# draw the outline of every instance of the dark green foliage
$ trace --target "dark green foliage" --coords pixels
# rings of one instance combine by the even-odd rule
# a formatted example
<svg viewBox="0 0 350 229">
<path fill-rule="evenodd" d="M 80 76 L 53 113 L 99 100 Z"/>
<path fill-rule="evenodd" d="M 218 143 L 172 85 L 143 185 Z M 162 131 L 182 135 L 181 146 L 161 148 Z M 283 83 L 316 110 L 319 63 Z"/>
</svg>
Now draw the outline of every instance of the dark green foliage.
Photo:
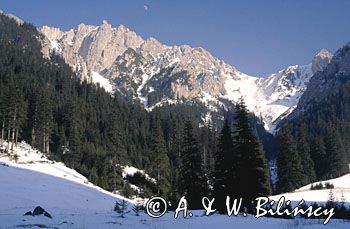
<svg viewBox="0 0 350 229">
<path fill-rule="evenodd" d="M 254 208 L 252 204 L 256 197 L 263 196 L 267 196 L 271 194 L 271 189 L 269 175 L 269 171 L 262 146 L 257 138 L 256 133 L 251 127 L 250 117 L 242 98 L 236 106 L 234 132 L 232 137 L 229 123 L 226 119 L 218 141 L 218 151 L 216 157 L 214 180 L 214 186 L 213 195 L 217 200 L 216 207 L 220 212 L 224 212 L 226 207 L 225 202 L 226 196 L 233 198 L 242 198 L 243 202 L 243 206 L 247 207 L 248 212 Z"/>
<path fill-rule="evenodd" d="M 328 182 L 326 182 L 324 187 L 326 188 L 324 189 L 333 189 L 334 187 L 334 185 L 332 183 Z"/>
<path fill-rule="evenodd" d="M 246 206 L 257 197 L 262 196 L 267 196 L 271 194 L 271 189 L 269 175 L 269 171 L 262 147 L 251 127 L 248 116 L 248 112 L 242 98 L 236 106 L 236 111 L 234 137 L 234 147 L 235 159 L 237 163 L 236 175 L 237 179 L 235 184 L 240 184 L 233 190 L 233 195 L 242 197 L 243 201 Z"/>
<path fill-rule="evenodd" d="M 322 182 L 318 182 L 320 183 L 316 183 L 315 185 L 312 184 L 310 188 L 310 190 L 316 190 L 329 189 L 333 189 L 334 187 L 335 186 L 331 183 L 327 182 L 324 184 Z"/>
<path fill-rule="evenodd" d="M 349 171 L 348 168 L 346 153 L 338 131 L 333 127 L 332 127 L 327 130 L 327 132 L 325 141 L 327 160 L 328 158 L 328 178 L 334 178 L 343 175 Z"/>
<path fill-rule="evenodd" d="M 314 162 L 314 167 L 318 181 L 326 178 L 327 174 L 327 167 L 328 161 L 327 161 L 325 144 L 324 143 L 323 138 L 316 138 L 311 144 L 311 152 L 310 150 L 311 157 Z"/>
<path fill-rule="evenodd" d="M 41 36 L 35 27 L 25 23 L 20 26 L 14 21 L 0 14 L 0 123 L 2 139 L 14 142 L 24 140 L 48 155 L 50 158 L 64 162 L 78 171 L 95 183 L 110 191 L 120 190 L 124 186 L 119 165 L 131 164 L 136 167 L 142 169 L 158 178 L 159 173 L 159 191 L 167 195 L 170 189 L 176 191 L 180 161 L 179 156 L 185 117 L 196 118 L 200 118 L 199 113 L 194 117 L 187 111 L 196 107 L 187 106 L 158 108 L 151 112 L 146 112 L 140 105 L 132 103 L 117 93 L 112 96 L 96 85 L 83 82 L 74 74 L 69 66 L 58 56 L 52 55 L 49 60 L 42 57 L 40 41 Z M 206 127 L 200 128 L 194 127 L 198 140 L 208 131 Z M 205 150 L 211 159 L 214 146 L 203 145 L 199 147 Z M 148 196 L 158 194 L 158 190 L 154 191 L 152 186 L 146 192 Z M 154 122 L 159 124 L 155 131 Z M 179 108 L 178 112 L 172 111 Z"/>
<path fill-rule="evenodd" d="M 156 108 L 151 112 L 147 112 L 140 106 L 132 103 L 118 93 L 111 95 L 98 86 L 81 81 L 60 57 L 53 55 L 48 60 L 42 57 L 40 42 L 41 36 L 35 27 L 25 23 L 21 26 L 7 17 L 0 15 L 0 124 L 2 128 L 2 138 L 13 143 L 23 139 L 45 153 L 52 159 L 63 161 L 98 185 L 110 191 L 123 190 L 126 196 L 134 194 L 128 183 L 123 181 L 122 176 L 121 165 L 129 164 L 142 169 L 156 179 L 156 185 L 146 182 L 142 187 L 145 196 L 160 195 L 174 202 L 178 201 L 180 194 L 186 194 L 191 208 L 200 208 L 200 198 L 208 194 L 208 184 L 216 183 L 210 178 L 214 172 L 216 146 L 215 131 L 218 124 L 214 123 L 212 128 L 193 126 L 183 120 L 199 121 L 204 113 L 203 106 L 187 103 Z M 246 111 L 244 111 L 244 129 L 242 139 L 247 140 L 248 146 L 246 156 L 254 159 L 250 170 L 246 170 L 253 180 L 243 187 L 248 189 L 253 188 L 248 197 L 269 193 L 266 182 L 268 176 L 261 146 L 248 124 Z M 233 194 L 233 169 L 241 169 L 227 165 L 229 174 L 225 181 Z M 176 75 L 186 85 L 186 72 Z M 243 160 L 242 165 L 248 165 L 245 155 L 239 155 Z M 242 149 L 237 143 L 238 153 Z M 116 211 L 121 206 L 116 203 Z M 219 151 L 231 151 L 223 148 Z M 163 81 L 167 86 L 170 81 Z"/>
<path fill-rule="evenodd" d="M 225 201 L 227 196 L 232 196 L 235 188 L 235 184 L 237 179 L 236 174 L 236 168 L 235 166 L 237 162 L 234 157 L 233 146 L 233 140 L 231 135 L 231 131 L 227 120 L 226 119 L 218 140 L 218 150 L 216 154 L 216 158 L 214 178 L 214 186 L 213 195 L 216 200 L 216 207 L 220 212 L 224 212 L 226 208 Z"/>
<path fill-rule="evenodd" d="M 299 128 L 297 147 L 297 148 L 300 158 L 303 171 L 303 175 L 305 176 L 305 183 L 311 183 L 315 181 L 316 179 L 316 174 L 314 168 L 314 163 L 311 157 L 309 142 L 306 135 L 305 127 L 303 126 Z"/>
<path fill-rule="evenodd" d="M 279 152 L 277 160 L 278 176 L 277 191 L 281 193 L 296 189 L 296 188 L 300 187 L 305 184 L 305 175 L 304 177 L 300 156 L 298 153 L 296 144 L 289 128 L 284 128 L 279 135 Z"/>
<path fill-rule="evenodd" d="M 185 124 L 184 134 L 182 143 L 181 158 L 181 164 L 179 178 L 180 176 L 179 189 L 181 195 L 185 195 L 189 205 L 189 209 L 197 209 L 202 208 L 202 198 L 208 194 L 208 183 L 205 177 L 205 173 L 203 167 L 203 161 L 201 155 L 201 151 L 199 147 L 199 144 L 196 139 L 193 132 L 193 127 L 190 121 L 187 121 Z"/>
<path fill-rule="evenodd" d="M 318 181 L 343 175 L 349 172 L 348 166 L 350 157 L 350 89 L 349 58 L 350 54 L 348 45 L 337 51 L 336 58 L 333 58 L 331 62 L 324 71 L 316 73 L 311 79 L 307 89 L 300 100 L 297 109 L 291 114 L 289 118 L 278 124 L 282 127 L 287 125 L 291 126 L 293 136 L 296 138 L 302 127 L 303 127 L 310 146 L 311 153 L 311 157 L 314 163 L 314 167 Z"/>
<path fill-rule="evenodd" d="M 319 183 L 318 183 L 314 185 L 312 184 L 310 188 L 310 190 L 320 190 L 324 189 L 323 183 L 321 182 Z"/>
<path fill-rule="evenodd" d="M 165 143 L 161 127 L 159 121 L 154 121 L 154 125 L 152 129 L 151 148 L 151 162 L 149 170 L 151 176 L 156 179 L 157 190 L 157 194 L 164 197 L 164 198 L 168 197 L 170 190 L 170 164 L 167 150 L 165 146 Z"/>
<path fill-rule="evenodd" d="M 139 194 L 138 195 L 139 197 L 144 198 L 151 196 L 156 193 L 157 193 L 157 186 L 153 181 L 146 177 L 143 173 L 139 172 L 137 172 L 132 175 L 127 175 L 126 178 L 127 181 L 131 184 L 135 185 L 141 189 Z"/>
<path fill-rule="evenodd" d="M 130 184 L 125 182 L 121 192 L 120 191 L 121 195 L 122 195 L 127 198 L 134 198 L 139 195 L 138 194 L 137 190 L 133 189 Z"/>
</svg>

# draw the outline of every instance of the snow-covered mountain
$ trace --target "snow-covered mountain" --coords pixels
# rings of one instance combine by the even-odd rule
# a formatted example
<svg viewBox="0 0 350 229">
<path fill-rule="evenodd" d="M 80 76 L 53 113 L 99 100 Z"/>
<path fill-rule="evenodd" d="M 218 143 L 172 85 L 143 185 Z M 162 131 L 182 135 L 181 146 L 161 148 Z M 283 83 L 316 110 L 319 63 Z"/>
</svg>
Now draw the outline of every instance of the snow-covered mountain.
<svg viewBox="0 0 350 229">
<path fill-rule="evenodd" d="M 272 132 L 278 121 L 288 115 L 296 106 L 300 97 L 305 90 L 308 82 L 314 73 L 321 70 L 330 62 L 332 55 L 328 51 L 324 50 L 317 54 L 310 64 L 301 66 L 295 65 L 265 77 L 250 76 L 241 72 L 235 68 L 212 56 L 209 52 L 202 48 L 193 48 L 187 45 L 177 46 L 169 46 L 162 44 L 153 38 L 144 39 L 122 25 L 114 28 L 105 21 L 99 26 L 95 26 L 80 24 L 76 30 L 72 29 L 65 32 L 59 29 L 46 26 L 39 29 L 45 37 L 42 42 L 44 55 L 49 57 L 50 53 L 55 53 L 61 55 L 69 65 L 81 75 L 82 79 L 99 83 L 109 91 L 116 90 L 129 97 L 139 101 L 148 109 L 170 103 L 179 103 L 185 101 L 196 101 L 201 102 L 210 107 L 211 112 L 215 112 L 220 106 L 225 106 L 225 102 L 235 103 L 241 96 L 245 99 L 248 109 L 263 119 L 266 129 Z M 210 113 L 205 116 L 210 117 Z"/>
</svg>

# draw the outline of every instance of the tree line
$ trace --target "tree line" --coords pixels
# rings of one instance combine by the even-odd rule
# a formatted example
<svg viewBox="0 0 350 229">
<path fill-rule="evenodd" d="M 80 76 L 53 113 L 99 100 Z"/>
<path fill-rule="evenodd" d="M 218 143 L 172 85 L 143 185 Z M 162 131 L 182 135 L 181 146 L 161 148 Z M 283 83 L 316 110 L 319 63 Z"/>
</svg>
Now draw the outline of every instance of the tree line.
<svg viewBox="0 0 350 229">
<path fill-rule="evenodd" d="M 17 142 L 24 140 L 54 160 L 62 161 L 87 177 L 93 182 L 107 190 L 114 191 L 122 189 L 126 184 L 123 179 L 121 165 L 131 165 L 145 170 L 157 180 L 157 194 L 168 192 L 176 186 L 178 173 L 176 168 L 180 166 L 179 152 L 182 139 L 182 132 L 187 119 L 194 123 L 194 118 L 187 114 L 192 113 L 188 110 L 197 108 L 190 106 L 183 106 L 180 112 L 174 112 L 166 108 L 160 108 L 148 113 L 138 104 L 134 104 L 118 93 L 111 95 L 97 85 L 82 82 L 71 69 L 60 57 L 53 55 L 48 60 L 42 57 L 40 41 L 41 36 L 35 27 L 26 23 L 19 25 L 13 20 L 0 14 L 0 108 L 1 146 L 8 142 L 6 151 L 12 151 Z M 204 154 L 206 170 L 211 172 L 213 165 L 213 159 L 214 145 L 208 144 L 214 140 L 214 135 L 209 128 L 193 125 L 193 133 L 199 144 L 199 153 Z"/>
<path fill-rule="evenodd" d="M 253 180 L 240 189 L 237 195 L 243 194 L 242 190 L 254 188 L 247 198 L 251 198 L 257 193 L 269 193 L 267 166 L 261 146 L 249 123 L 248 113 L 243 102 L 238 107 L 236 133 L 232 135 L 232 149 L 220 148 L 224 144 L 219 137 L 218 151 L 216 131 L 209 125 L 201 128 L 196 121 L 198 117 L 191 117 L 191 110 L 196 109 L 196 105 L 180 105 L 176 113 L 171 106 L 155 109 L 151 112 L 147 112 L 140 106 L 132 103 L 117 93 L 111 95 L 98 86 L 81 81 L 60 57 L 52 55 L 50 60 L 43 58 L 40 49 L 40 36 L 35 27 L 26 23 L 20 25 L 5 16 L 0 15 L 0 83 L 0 119 L 2 131 L 1 144 L 6 140 L 12 146 L 6 150 L 13 150 L 13 145 L 22 140 L 26 141 L 52 159 L 62 161 L 86 176 L 93 182 L 110 191 L 116 191 L 125 188 L 121 165 L 131 164 L 139 168 L 145 169 L 156 181 L 156 187 L 152 194 L 160 195 L 175 201 L 180 195 L 187 195 L 191 206 L 196 209 L 199 205 L 198 196 L 221 192 L 230 193 L 229 189 L 219 190 L 224 185 L 223 180 L 232 186 L 244 180 L 243 176 L 251 176 Z M 246 167 L 253 157 L 257 157 L 256 164 Z M 227 166 L 227 171 L 220 172 L 221 166 Z M 259 185 L 266 185 L 266 189 L 257 190 Z M 226 157 L 225 151 L 232 151 L 230 156 Z M 255 185 L 255 181 L 262 178 L 261 183 Z M 220 165 L 222 160 L 227 165 Z"/>
<path fill-rule="evenodd" d="M 62 161 L 82 174 L 98 185 L 110 191 L 125 189 L 126 183 L 122 176 L 122 165 L 131 165 L 143 169 L 156 180 L 156 185 L 147 195 L 161 195 L 176 202 L 181 195 L 186 195 L 192 208 L 198 208 L 200 203 L 198 197 L 204 195 L 210 195 L 219 199 L 226 196 L 243 197 L 247 207 L 256 196 L 271 194 L 269 173 L 263 149 L 257 134 L 261 130 L 252 125 L 251 117 L 242 99 L 234 109 L 226 114 L 226 120 L 220 132 L 211 125 L 199 127 L 198 122 L 201 106 L 197 104 L 164 106 L 147 113 L 140 105 L 133 103 L 118 93 L 111 95 L 97 85 L 82 82 L 61 58 L 53 55 L 49 60 L 42 57 L 40 41 L 41 36 L 34 26 L 26 23 L 19 25 L 13 20 L 0 14 L 0 107 L 1 147 L 7 140 L 7 151 L 11 151 L 18 141 L 26 141 L 52 159 Z M 346 173 L 349 160 L 350 135 L 349 82 L 344 82 L 339 91 L 319 104 L 314 105 L 307 111 L 293 120 L 279 132 L 278 176 L 277 192 L 289 191 L 316 180 L 335 177 Z"/>
<path fill-rule="evenodd" d="M 292 120 L 289 120 L 286 124 L 279 132 L 279 153 L 277 159 L 278 174 L 277 191 L 281 193 L 293 190 L 310 183 L 322 180 L 335 178 L 343 175 L 349 173 L 350 153 L 350 80 L 349 75 L 347 79 L 340 84 L 338 90 L 335 90 L 328 96 L 321 101 L 310 104 L 308 108 Z"/>
</svg>

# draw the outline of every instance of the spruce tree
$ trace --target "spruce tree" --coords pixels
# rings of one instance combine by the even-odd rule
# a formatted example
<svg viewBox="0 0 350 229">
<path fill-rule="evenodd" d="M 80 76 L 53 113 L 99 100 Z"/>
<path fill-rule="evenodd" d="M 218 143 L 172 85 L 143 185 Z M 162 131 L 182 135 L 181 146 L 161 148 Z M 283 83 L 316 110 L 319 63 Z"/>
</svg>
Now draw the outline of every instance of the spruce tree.
<svg viewBox="0 0 350 229">
<path fill-rule="evenodd" d="M 108 151 L 114 158 L 115 156 L 116 163 L 120 164 L 125 164 L 127 155 L 125 145 L 123 144 L 125 141 L 123 138 L 121 126 L 120 119 L 117 114 L 113 113 L 109 115 L 112 117 L 110 123 L 109 127 L 107 131 L 108 143 Z"/>
<path fill-rule="evenodd" d="M 124 184 L 122 177 L 122 171 L 121 167 L 117 163 L 116 155 L 109 154 L 106 156 L 105 163 L 105 173 L 104 177 L 106 181 L 106 187 L 103 188 L 105 188 L 109 191 L 114 192 L 122 188 Z"/>
<path fill-rule="evenodd" d="M 326 151 L 328 162 L 328 178 L 334 178 L 343 175 L 348 172 L 348 169 L 347 158 L 343 144 L 338 131 L 334 126 L 328 128 L 326 135 L 325 141 Z"/>
<path fill-rule="evenodd" d="M 37 142 L 41 144 L 36 144 L 41 151 L 46 154 L 50 154 L 50 144 L 52 128 L 52 121 L 53 117 L 52 110 L 53 110 L 52 97 L 51 99 L 53 89 L 51 87 L 39 88 L 38 89 L 36 100 L 36 104 L 34 116 L 35 116 L 35 127 Z"/>
<path fill-rule="evenodd" d="M 170 137 L 169 157 L 171 164 L 171 184 L 172 188 L 169 201 L 172 203 L 172 206 L 177 207 L 178 202 L 181 197 L 181 194 L 179 190 L 179 184 L 180 180 L 179 178 L 181 163 L 181 149 L 183 137 L 183 129 L 184 131 L 183 122 L 180 121 L 182 120 L 174 120 L 173 124 L 172 133 Z"/>
<path fill-rule="evenodd" d="M 237 179 L 235 169 L 235 164 L 238 162 L 234 160 L 233 141 L 230 128 L 227 119 L 226 119 L 223 127 L 219 136 L 218 143 L 218 150 L 216 154 L 215 166 L 214 177 L 214 186 L 213 195 L 216 200 L 216 208 L 220 212 L 224 212 L 226 208 L 225 202 L 226 196 L 233 195 Z"/>
<path fill-rule="evenodd" d="M 67 108 L 68 108 L 66 115 L 67 115 L 67 119 L 69 127 L 68 148 L 68 152 L 64 156 L 65 161 L 74 168 L 78 169 L 81 164 L 81 157 L 82 159 L 81 151 L 81 147 L 82 143 L 81 138 L 82 134 L 80 132 L 81 121 L 79 118 L 78 114 L 79 114 L 77 102 L 75 101 L 70 101 Z"/>
<path fill-rule="evenodd" d="M 205 173 L 203 167 L 203 163 L 200 150 L 199 145 L 193 133 L 193 129 L 192 125 L 190 121 L 186 121 L 185 125 L 183 141 L 181 153 L 181 158 L 182 162 L 180 170 L 180 178 L 179 189 L 182 195 L 185 195 L 189 205 L 189 209 L 198 209 L 202 207 L 202 199 L 207 193 L 208 188 L 207 181 L 205 178 Z"/>
<path fill-rule="evenodd" d="M 250 203 L 257 197 L 262 196 L 267 196 L 271 194 L 271 190 L 268 165 L 261 145 L 250 125 L 248 113 L 243 99 L 241 98 L 236 107 L 236 108 L 234 139 L 234 151 L 236 155 L 235 157 L 238 162 L 236 173 L 237 175 L 237 181 L 236 186 L 238 183 L 237 194 L 243 198 L 243 203 L 248 207 L 252 207 Z"/>
<path fill-rule="evenodd" d="M 316 174 L 314 168 L 314 161 L 311 159 L 309 141 L 307 138 L 306 134 L 305 127 L 303 124 L 299 129 L 297 147 L 298 152 L 300 157 L 303 170 L 303 173 L 305 177 L 305 184 L 311 183 L 315 181 L 316 179 Z"/>
<path fill-rule="evenodd" d="M 305 184 L 305 175 L 304 177 L 300 156 L 297 151 L 297 146 L 295 141 L 292 135 L 289 126 L 281 130 L 279 134 L 279 152 L 277 158 L 277 166 L 278 176 L 277 187 L 277 191 L 281 193 L 291 191 Z"/>
<path fill-rule="evenodd" d="M 2 84 L 0 84 L 0 118 L 1 124 L 0 122 L 1 128 L 1 145 L 2 147 L 4 142 L 7 138 L 6 131 L 6 128 L 9 122 L 9 104 L 8 102 L 11 95 L 7 87 L 6 87 Z"/>
<path fill-rule="evenodd" d="M 201 132 L 199 140 L 202 153 L 203 162 L 203 166 L 205 175 L 205 178 L 208 182 L 209 186 L 213 187 L 214 186 L 214 182 L 213 178 L 215 170 L 215 157 L 217 150 L 217 145 L 216 132 L 212 130 L 213 128 L 210 122 L 207 123 L 207 128 L 203 128 Z"/>
<path fill-rule="evenodd" d="M 167 198 L 170 190 L 170 165 L 169 158 L 167 154 L 167 150 L 165 146 L 164 138 L 160 124 L 160 120 L 157 119 L 154 124 L 152 132 L 151 145 L 151 160 L 150 167 L 149 172 L 150 170 L 150 175 L 156 179 L 157 191 L 157 195 Z"/>
<path fill-rule="evenodd" d="M 328 161 L 327 160 L 326 155 L 326 151 L 325 144 L 323 139 L 323 135 L 319 135 L 321 136 L 316 136 L 314 140 L 312 141 L 310 154 L 314 162 L 315 172 L 316 172 L 317 180 L 321 180 L 325 178 L 326 178 L 327 168 Z"/>
<path fill-rule="evenodd" d="M 129 213 L 128 209 L 129 203 L 124 199 L 120 200 L 116 200 L 114 207 L 114 211 L 122 218 L 126 217 L 125 216 L 125 214 Z"/>
</svg>

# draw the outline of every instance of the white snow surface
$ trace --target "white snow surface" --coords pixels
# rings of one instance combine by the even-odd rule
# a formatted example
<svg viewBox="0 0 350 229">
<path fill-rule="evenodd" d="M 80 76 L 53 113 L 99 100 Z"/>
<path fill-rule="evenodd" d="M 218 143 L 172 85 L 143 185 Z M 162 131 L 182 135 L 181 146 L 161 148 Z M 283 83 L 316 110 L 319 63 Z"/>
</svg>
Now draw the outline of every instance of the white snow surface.
<svg viewBox="0 0 350 229">
<path fill-rule="evenodd" d="M 150 177 L 145 171 L 132 166 L 128 166 L 130 165 L 126 166 L 122 166 L 123 172 L 122 171 L 122 175 L 124 178 L 128 175 L 133 176 L 136 172 L 137 174 L 137 172 L 142 174 L 146 177 L 145 178 L 151 181 L 156 182 L 154 178 Z"/>
<path fill-rule="evenodd" d="M 93 71 L 92 74 L 92 82 L 96 84 L 100 84 L 100 86 L 104 88 L 107 92 L 112 93 L 113 91 L 113 85 L 109 79 L 107 78 L 106 78 L 98 73 Z"/>
<path fill-rule="evenodd" d="M 226 94 L 220 97 L 236 102 L 237 102 L 242 96 L 246 104 L 247 108 L 257 116 L 262 117 L 267 131 L 274 133 L 278 118 L 286 116 L 294 110 L 301 96 L 305 90 L 310 79 L 313 74 L 311 69 L 312 65 L 310 64 L 301 66 L 295 65 L 282 70 L 277 73 L 264 77 L 260 77 L 250 76 L 240 72 L 236 77 L 228 74 L 225 81 L 225 86 Z"/>
<path fill-rule="evenodd" d="M 139 98 L 141 103 L 146 107 L 147 107 L 148 99 L 147 97 L 142 96 L 142 90 L 146 84 L 147 82 L 147 81 L 152 77 L 146 74 L 143 74 L 142 77 L 142 82 L 140 86 L 138 87 L 137 92 L 138 98 Z"/>
<path fill-rule="evenodd" d="M 336 202 L 342 202 L 343 197 L 347 203 L 350 203 L 350 174 L 348 174 L 343 176 L 333 179 L 313 183 L 305 186 L 298 189 L 293 192 L 287 193 L 280 195 L 273 196 L 271 199 L 277 200 L 283 195 L 287 199 L 293 201 L 299 201 L 302 199 L 308 202 L 327 202 L 329 199 L 330 189 L 314 190 L 310 190 L 311 185 L 315 185 L 321 183 L 325 184 L 327 182 L 334 185 L 334 187 L 332 190 Z"/>
<path fill-rule="evenodd" d="M 155 229 L 164 228 L 168 229 L 187 228 L 198 228 L 202 229 L 223 228 L 259 228 L 263 229 L 298 228 L 349 228 L 349 221 L 332 219 L 326 226 L 322 226 L 323 220 L 298 218 L 294 220 L 267 218 L 261 218 L 257 219 L 252 216 L 245 217 L 241 216 L 228 217 L 227 215 L 221 215 L 203 216 L 203 211 L 194 211 L 194 217 L 183 219 L 181 215 L 178 219 L 174 219 L 174 212 L 168 212 L 161 218 L 154 219 L 142 212 L 139 216 L 135 216 L 131 210 L 124 218 L 120 218 L 116 213 L 112 211 L 115 201 L 124 197 L 107 192 L 89 182 L 85 177 L 73 170 L 68 168 L 62 163 L 55 162 L 48 159 L 41 153 L 33 149 L 27 144 L 22 142 L 14 149 L 17 156 L 17 161 L 13 154 L 0 154 L 0 228 L 85 228 L 89 229 L 102 228 L 126 228 Z M 52 215 L 52 219 L 42 216 L 22 216 L 25 212 L 33 210 L 37 206 L 41 206 Z M 349 176 L 335 180 L 333 185 L 348 187 L 343 181 L 349 181 Z M 141 170 L 129 166 L 124 169 L 125 173 L 131 174 Z"/>
<path fill-rule="evenodd" d="M 113 208 L 114 200 L 119 199 L 126 199 L 119 195 L 115 195 L 89 182 L 88 179 L 74 170 L 67 167 L 62 163 L 50 160 L 40 152 L 31 148 L 32 147 L 23 141 L 14 148 L 15 154 L 8 155 L 6 154 L 0 154 L 1 173 L 0 174 L 0 184 L 2 184 L 2 195 L 0 195 L 0 209 L 4 209 L 13 207 L 13 200 L 24 206 L 31 206 L 40 205 L 43 201 L 46 207 L 52 207 L 66 209 L 106 209 L 106 207 Z M 15 194 L 21 194 L 21 198 L 18 195 L 16 199 L 6 198 Z M 13 192 L 20 189 L 20 193 Z M 17 160 L 13 157 L 17 154 Z M 5 141 L 5 149 L 7 145 Z M 4 188 L 8 185 L 8 188 Z"/>
</svg>

